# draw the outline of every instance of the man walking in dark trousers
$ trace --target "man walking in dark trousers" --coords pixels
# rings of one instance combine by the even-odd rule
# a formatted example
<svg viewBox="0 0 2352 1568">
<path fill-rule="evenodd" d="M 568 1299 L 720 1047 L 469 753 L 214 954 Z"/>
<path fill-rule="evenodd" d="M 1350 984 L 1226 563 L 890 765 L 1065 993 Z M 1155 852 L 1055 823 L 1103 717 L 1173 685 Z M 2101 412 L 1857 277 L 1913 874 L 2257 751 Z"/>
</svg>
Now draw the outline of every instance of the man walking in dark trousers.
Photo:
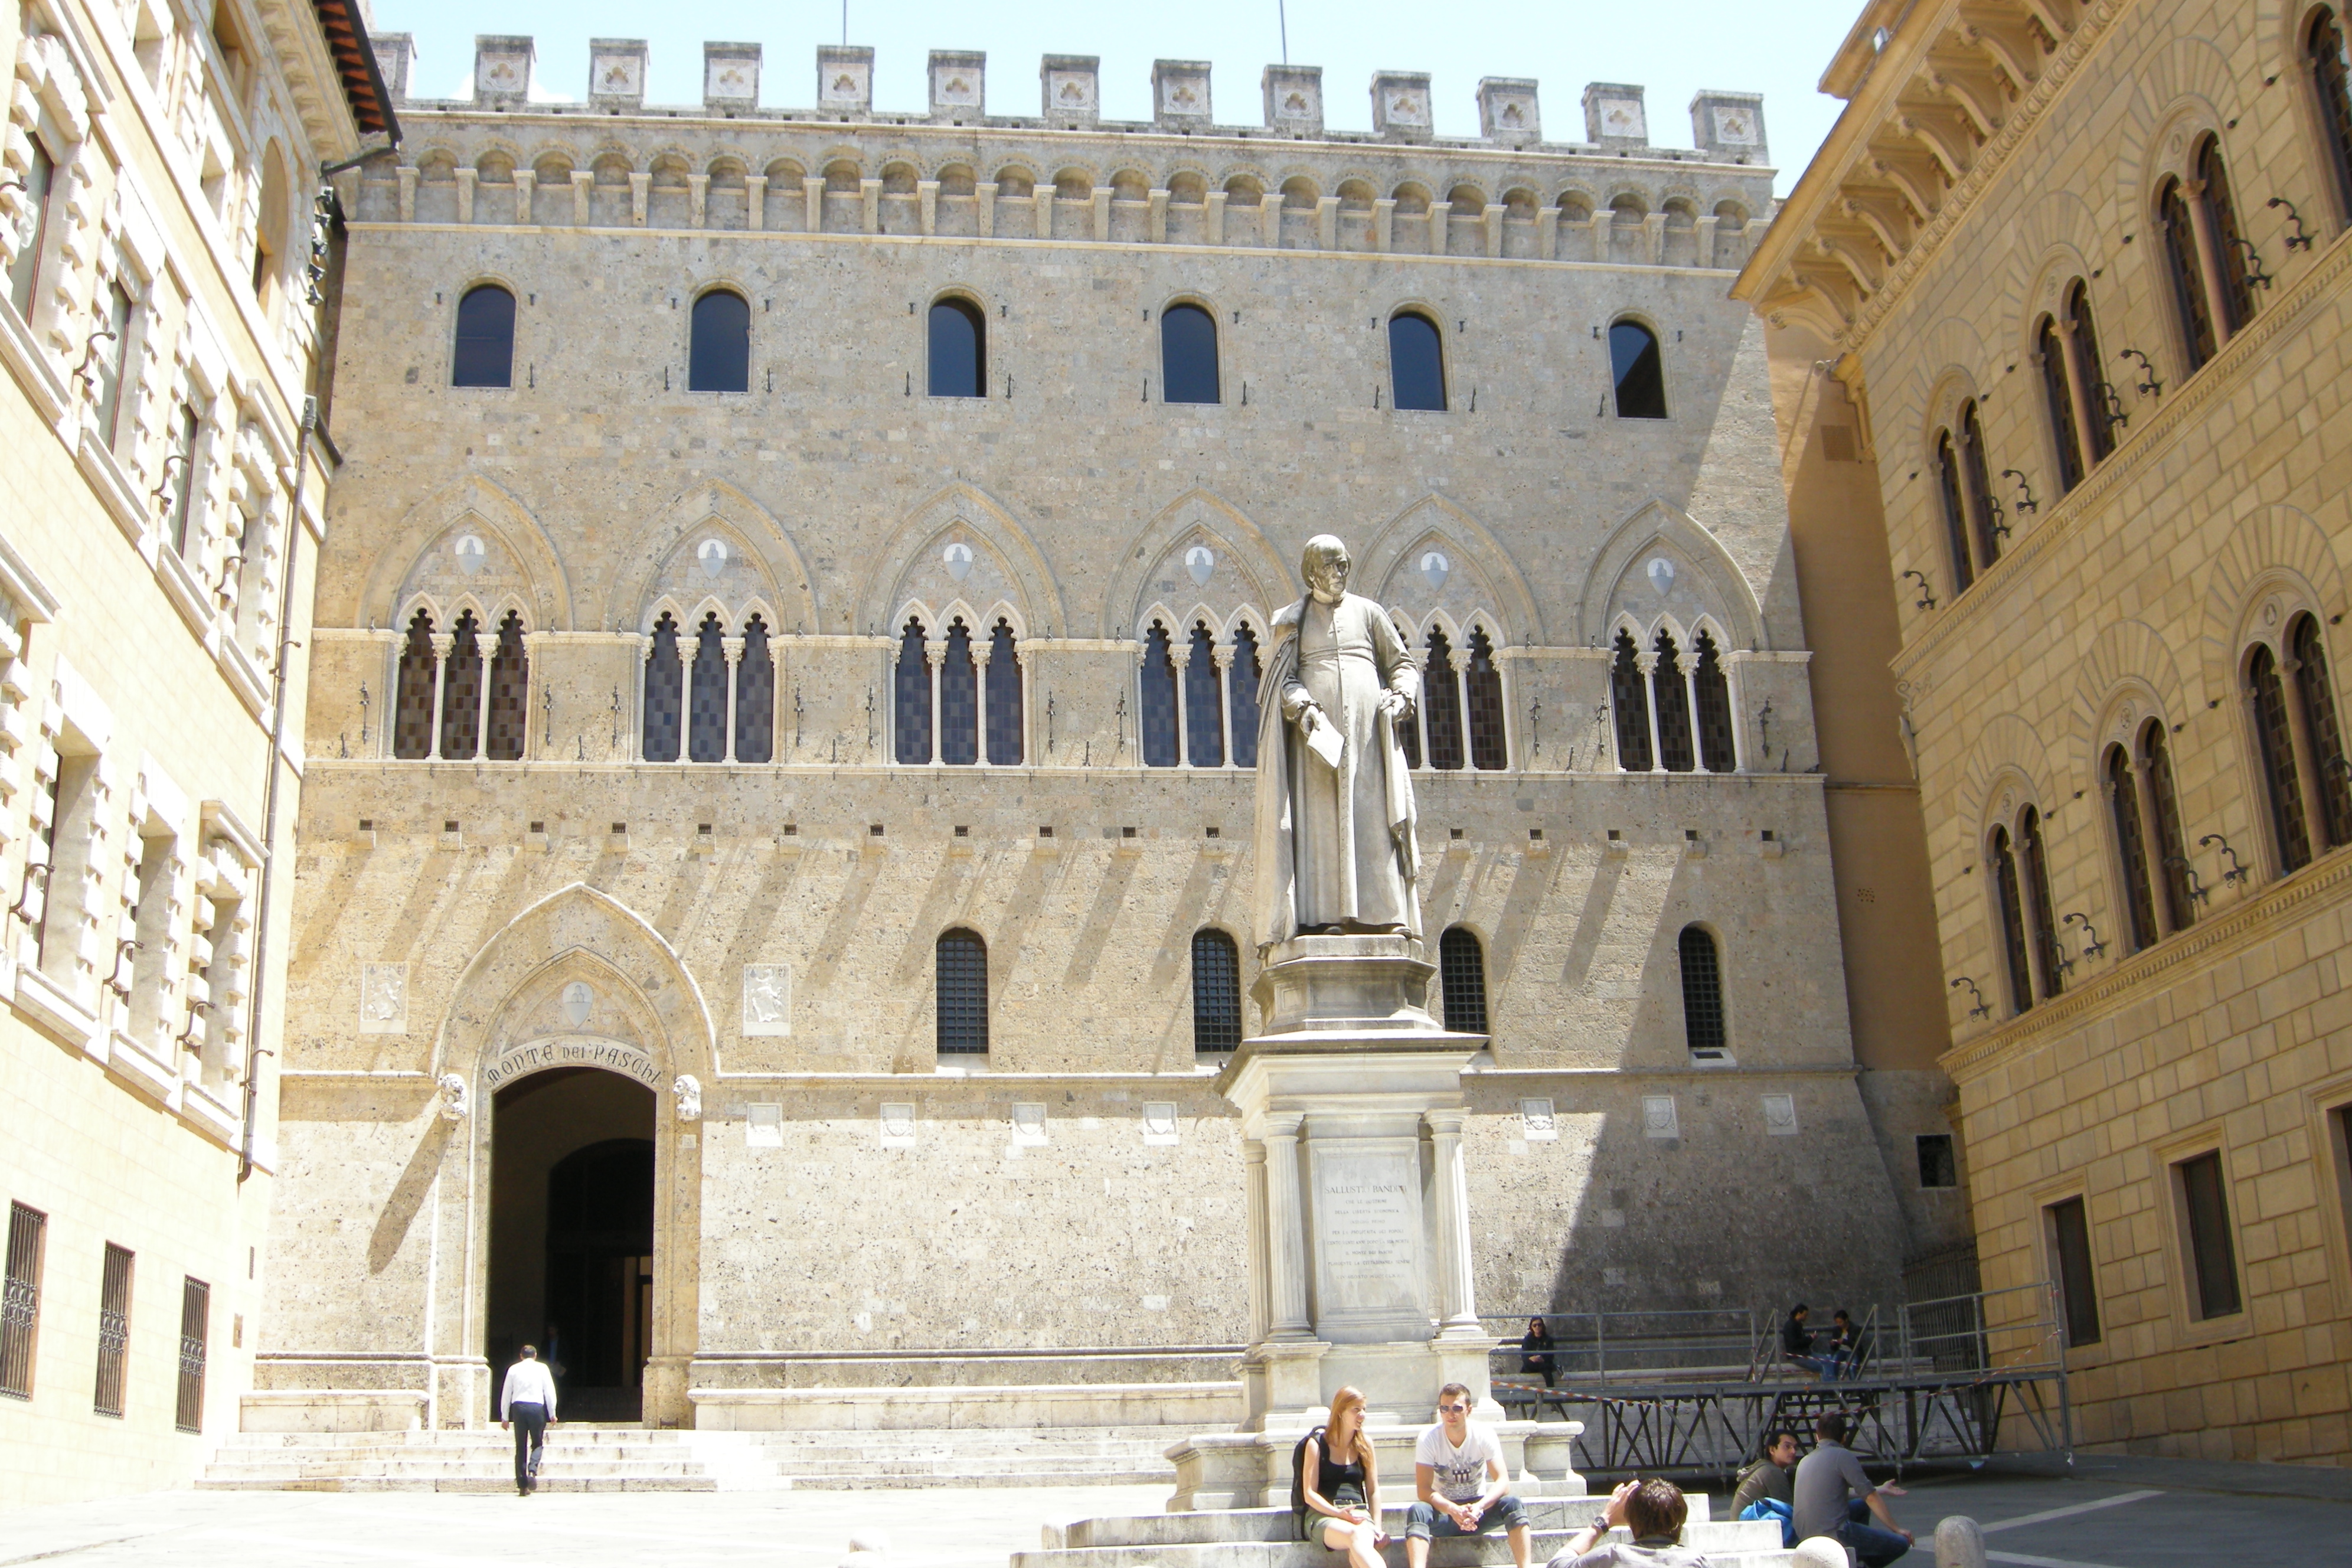
<svg viewBox="0 0 2352 1568">
<path fill-rule="evenodd" d="M 520 1359 L 507 1371 L 501 1394 L 501 1429 L 515 1429 L 515 1479 L 519 1495 L 530 1496 L 535 1489 L 537 1474 L 543 1456 L 545 1430 L 556 1422 L 557 1396 L 553 1377 L 548 1368 L 537 1360 L 536 1347 L 527 1344 L 520 1347 Z"/>
</svg>

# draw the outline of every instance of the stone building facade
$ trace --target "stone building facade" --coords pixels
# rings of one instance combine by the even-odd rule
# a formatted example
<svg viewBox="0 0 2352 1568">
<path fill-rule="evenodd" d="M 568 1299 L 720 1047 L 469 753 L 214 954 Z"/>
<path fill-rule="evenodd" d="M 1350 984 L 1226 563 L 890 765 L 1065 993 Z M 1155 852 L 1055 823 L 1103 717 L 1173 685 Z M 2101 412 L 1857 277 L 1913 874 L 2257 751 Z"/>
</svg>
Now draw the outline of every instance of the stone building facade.
<svg viewBox="0 0 2352 1568">
<path fill-rule="evenodd" d="M 0 357 L 8 372 L 0 408 L 0 1192 L 9 1205 L 0 1352 L 0 1507 L 185 1483 L 215 1439 L 235 1428 L 251 1370 L 275 1152 L 274 1106 L 293 878 L 269 874 L 272 851 L 290 844 L 306 680 L 300 664 L 331 458 L 305 407 L 322 358 L 312 258 L 314 171 L 395 126 L 362 32 L 340 0 L 182 6 L 31 0 L 0 15 L 0 67 L 9 117 L 0 152 Z"/>
<path fill-rule="evenodd" d="M 1737 286 L 1765 317 L 1835 364 L 1822 396 L 1855 399 L 1884 514 L 1905 729 L 1920 781 L 1976 1230 L 1987 1286 L 2014 1288 L 2012 1322 L 2050 1289 L 2082 1435 L 2091 1445 L 2197 1458 L 2341 1462 L 2352 1456 L 2352 1255 L 2347 1255 L 2352 1057 L 2341 975 L 2352 809 L 2341 739 L 2349 423 L 2340 390 L 2352 214 L 2352 120 L 2340 11 L 2321 4 L 1899 4 L 1867 7 L 1823 79 L 1849 105 Z"/>
<path fill-rule="evenodd" d="M 593 1407 L 666 1424 L 940 1424 L 959 1385 L 1026 1386 L 958 1419 L 1230 1423 L 1245 1333 L 1244 1140 L 1213 1085 L 1256 972 L 1246 897 L 1256 662 L 1309 535 L 1336 531 L 1426 667 L 1416 738 L 1425 919 L 1452 1026 L 1485 1035 L 1465 1132 L 1480 1302 L 1490 1313 L 1893 1300 L 1916 1173 L 1884 1152 L 1944 1127 L 1937 1094 L 1866 1095 L 1856 1081 L 1808 661 L 1760 322 L 1724 295 L 1772 206 L 1759 101 L 1702 94 L 1693 150 L 1655 146 L 1638 88 L 1588 89 L 1582 141 L 1543 141 L 1534 82 L 1486 81 L 1479 141 L 1433 139 L 1424 77 L 1378 78 L 1370 135 L 1328 131 L 1316 70 L 1268 68 L 1260 124 L 1213 113 L 1207 66 L 1160 61 L 1150 123 L 1101 121 L 1093 59 L 1046 58 L 1036 117 L 982 116 L 981 56 L 933 55 L 927 114 L 876 110 L 866 50 L 822 50 L 814 110 L 761 109 L 757 49 L 709 45 L 700 106 L 646 105 L 643 45 L 600 40 L 582 103 L 530 102 L 530 40 L 483 37 L 470 101 L 401 103 L 405 145 L 340 179 L 353 229 L 339 343 L 341 470 L 318 584 L 269 1313 L 248 1427 L 479 1423 L 513 1348 L 550 1338 Z M 384 39 L 386 79 L 405 86 L 406 40 Z"/>
</svg>

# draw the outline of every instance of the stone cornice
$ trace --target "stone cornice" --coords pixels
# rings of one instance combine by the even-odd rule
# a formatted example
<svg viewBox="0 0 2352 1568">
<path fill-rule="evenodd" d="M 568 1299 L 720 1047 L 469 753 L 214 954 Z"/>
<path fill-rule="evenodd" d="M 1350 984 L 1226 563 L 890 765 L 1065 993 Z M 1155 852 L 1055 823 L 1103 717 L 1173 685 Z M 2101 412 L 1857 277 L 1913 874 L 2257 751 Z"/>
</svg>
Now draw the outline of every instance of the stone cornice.
<svg viewBox="0 0 2352 1568">
<path fill-rule="evenodd" d="M 1956 1082 L 1969 1082 L 2005 1060 L 2044 1045 L 2060 1035 L 2077 1030 L 2116 1008 L 2141 1000 L 2155 986 L 2179 981 L 2190 967 L 2204 968 L 2273 939 L 2289 913 L 2316 901 L 2352 901 L 2352 853 L 2338 850 L 2241 902 L 2230 911 L 2206 920 L 2116 963 L 2107 973 L 2080 990 L 2067 993 L 1951 1049 L 1939 1061 Z"/>
<path fill-rule="evenodd" d="M 1914 680 L 1950 644 L 1994 611 L 1988 607 L 2002 598 L 2043 556 L 2083 531 L 2116 491 L 2159 463 L 2176 442 L 2218 403 L 2225 403 L 2265 358 L 2271 343 L 2342 287 L 2352 269 L 2352 228 L 2344 231 L 2273 304 L 2236 333 L 2214 358 L 2181 384 L 2071 492 L 2053 503 L 2049 517 L 2020 539 L 1964 593 L 1938 612 L 1925 613 L 1928 624 L 1889 663 L 1898 680 Z"/>
</svg>

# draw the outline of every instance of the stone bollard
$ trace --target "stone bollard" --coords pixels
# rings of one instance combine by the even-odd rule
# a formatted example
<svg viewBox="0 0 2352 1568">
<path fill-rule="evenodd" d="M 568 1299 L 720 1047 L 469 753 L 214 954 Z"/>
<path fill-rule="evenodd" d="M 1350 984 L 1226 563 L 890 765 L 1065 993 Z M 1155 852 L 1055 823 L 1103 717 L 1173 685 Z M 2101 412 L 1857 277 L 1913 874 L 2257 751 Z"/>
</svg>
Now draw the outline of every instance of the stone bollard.
<svg viewBox="0 0 2352 1568">
<path fill-rule="evenodd" d="M 1835 1537 L 1815 1536 L 1801 1541 L 1792 1552 L 1791 1568 L 1851 1568 L 1845 1547 Z"/>
<path fill-rule="evenodd" d="M 1975 1520 L 1963 1516 L 1952 1516 L 1943 1519 L 1937 1525 L 1935 1535 L 1935 1558 L 1937 1568 L 1987 1568 L 1987 1553 L 1980 1527 Z"/>
</svg>

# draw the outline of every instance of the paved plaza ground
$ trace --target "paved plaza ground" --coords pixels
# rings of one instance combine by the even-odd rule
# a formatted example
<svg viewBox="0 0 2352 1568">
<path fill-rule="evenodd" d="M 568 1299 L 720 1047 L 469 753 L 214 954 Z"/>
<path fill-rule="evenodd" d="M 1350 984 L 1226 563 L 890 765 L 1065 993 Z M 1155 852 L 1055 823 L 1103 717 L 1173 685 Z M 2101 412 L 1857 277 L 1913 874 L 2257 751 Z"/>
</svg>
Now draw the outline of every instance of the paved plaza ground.
<svg viewBox="0 0 2352 1568">
<path fill-rule="evenodd" d="M 882 1531 L 890 1539 L 889 1568 L 1003 1568 L 1012 1551 L 1036 1545 L 1042 1522 L 1159 1510 L 1166 1487 L 687 1494 L 545 1494 L 527 1500 L 506 1495 L 176 1492 L 0 1514 L 0 1568 L 37 1562 L 70 1568 L 127 1563 L 229 1568 L 312 1568 L 396 1563 L 457 1568 L 530 1563 L 577 1567 L 720 1563 L 793 1568 L 834 1568 L 853 1532 Z M 2129 1568 L 2352 1564 L 2352 1473 L 2083 1458 L 2071 1479 L 2017 1464 L 1916 1477 L 1896 1514 L 1924 1542 L 1912 1560 L 1927 1568 L 1935 1521 L 1963 1513 L 1985 1524 L 1992 1563 L 2028 1568 Z"/>
</svg>

